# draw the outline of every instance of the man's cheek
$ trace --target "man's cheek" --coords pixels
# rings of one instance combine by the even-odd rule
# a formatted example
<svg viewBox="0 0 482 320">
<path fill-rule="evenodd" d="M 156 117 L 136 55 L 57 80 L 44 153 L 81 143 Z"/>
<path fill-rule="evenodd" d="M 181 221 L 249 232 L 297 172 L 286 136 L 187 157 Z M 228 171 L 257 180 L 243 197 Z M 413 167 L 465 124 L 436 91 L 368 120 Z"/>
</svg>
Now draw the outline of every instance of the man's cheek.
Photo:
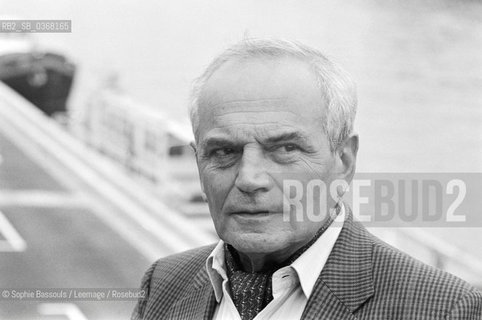
<svg viewBox="0 0 482 320">
<path fill-rule="evenodd" d="M 207 188 L 206 192 L 211 209 L 217 211 L 221 209 L 227 194 L 229 190 L 220 182 L 222 181 L 216 181 L 216 179 L 206 179 L 203 183 Z"/>
</svg>

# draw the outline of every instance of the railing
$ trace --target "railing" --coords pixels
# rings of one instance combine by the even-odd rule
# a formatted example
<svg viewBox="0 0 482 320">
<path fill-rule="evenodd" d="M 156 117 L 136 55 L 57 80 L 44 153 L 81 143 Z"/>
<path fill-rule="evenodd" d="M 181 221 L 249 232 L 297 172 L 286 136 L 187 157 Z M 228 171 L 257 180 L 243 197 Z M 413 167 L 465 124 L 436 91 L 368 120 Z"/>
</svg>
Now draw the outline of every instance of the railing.
<svg viewBox="0 0 482 320">
<path fill-rule="evenodd" d="M 187 201 L 200 199 L 200 188 L 195 160 L 190 144 L 192 137 L 190 128 L 175 122 L 146 106 L 134 101 L 129 97 L 114 90 L 104 90 L 94 95 L 85 108 L 82 119 L 75 122 L 73 130 L 79 138 L 92 148 L 107 156 L 137 176 L 148 181 L 155 190 L 162 193 L 168 189 Z"/>
</svg>

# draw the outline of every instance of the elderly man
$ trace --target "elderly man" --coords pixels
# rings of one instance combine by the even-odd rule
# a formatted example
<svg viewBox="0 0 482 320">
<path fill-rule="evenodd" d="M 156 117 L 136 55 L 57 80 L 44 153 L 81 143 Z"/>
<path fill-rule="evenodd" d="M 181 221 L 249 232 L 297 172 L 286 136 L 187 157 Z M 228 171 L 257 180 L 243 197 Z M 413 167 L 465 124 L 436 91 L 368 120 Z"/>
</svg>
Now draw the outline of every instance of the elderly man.
<svg viewBox="0 0 482 320">
<path fill-rule="evenodd" d="M 191 117 L 195 139 L 195 148 L 202 189 L 206 196 L 215 228 L 221 240 L 215 245 L 200 248 L 160 259 L 145 274 L 142 284 L 147 293 L 134 310 L 133 319 L 443 319 L 482 319 L 482 297 L 480 293 L 458 278 L 427 266 L 390 247 L 367 232 L 352 216 L 350 209 L 339 200 L 344 191 L 342 183 L 331 189 L 334 182 L 344 181 L 349 184 L 355 172 L 358 136 L 352 132 L 357 103 L 355 88 L 347 75 L 319 52 L 306 46 L 283 41 L 251 40 L 233 46 L 213 61 L 198 81 L 193 94 Z M 313 181 L 322 181 L 319 190 L 335 190 L 335 196 L 321 196 L 334 193 L 313 192 L 295 195 L 286 182 L 294 180 L 304 188 Z M 299 205 L 293 205 L 296 198 Z"/>
</svg>

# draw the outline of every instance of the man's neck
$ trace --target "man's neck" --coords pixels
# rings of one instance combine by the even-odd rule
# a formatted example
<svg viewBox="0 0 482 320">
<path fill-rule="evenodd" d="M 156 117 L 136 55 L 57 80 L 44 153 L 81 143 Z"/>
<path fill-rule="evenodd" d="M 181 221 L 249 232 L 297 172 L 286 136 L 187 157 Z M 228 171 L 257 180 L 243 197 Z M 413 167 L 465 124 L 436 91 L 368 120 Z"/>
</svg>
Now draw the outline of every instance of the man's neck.
<svg viewBox="0 0 482 320">
<path fill-rule="evenodd" d="M 288 260 L 290 256 L 303 246 L 303 244 L 299 244 L 301 245 L 288 252 L 264 254 L 266 253 L 252 253 L 248 254 L 237 252 L 239 258 L 238 262 L 243 271 L 252 273 L 265 272 L 278 269 L 278 268 L 282 267 L 284 261 Z"/>
<path fill-rule="evenodd" d="M 230 246 L 232 254 L 239 268 L 246 272 L 254 273 L 261 272 L 265 272 L 275 270 L 290 264 L 293 262 L 317 240 L 329 227 L 340 212 L 341 207 L 337 205 L 336 217 L 330 217 L 313 236 L 306 241 L 293 246 L 291 248 L 280 251 L 268 253 L 243 253 Z"/>
</svg>

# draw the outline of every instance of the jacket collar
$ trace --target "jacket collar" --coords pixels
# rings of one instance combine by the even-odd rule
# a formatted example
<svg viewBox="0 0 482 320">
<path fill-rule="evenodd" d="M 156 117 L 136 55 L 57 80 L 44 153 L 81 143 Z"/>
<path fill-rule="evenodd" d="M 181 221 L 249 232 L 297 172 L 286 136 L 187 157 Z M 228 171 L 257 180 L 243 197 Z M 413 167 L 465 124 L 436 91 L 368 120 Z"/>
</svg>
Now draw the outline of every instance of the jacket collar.
<svg viewBox="0 0 482 320">
<path fill-rule="evenodd" d="M 374 294 L 374 290 L 372 274 L 372 264 L 373 238 L 368 232 L 359 222 L 353 221 L 353 216 L 350 208 L 345 203 L 346 213 L 346 219 L 342 230 L 325 266 L 322 271 L 314 288 L 303 314 L 302 319 L 333 318 L 334 315 L 344 315 L 339 319 L 354 319 L 353 313 L 366 301 Z"/>
<path fill-rule="evenodd" d="M 191 287 L 184 297 L 174 303 L 170 311 L 168 319 L 176 320 L 179 319 L 189 319 L 196 320 L 200 319 L 209 320 L 213 317 L 216 305 L 216 298 L 204 265 L 203 266 L 194 277 Z"/>
</svg>

